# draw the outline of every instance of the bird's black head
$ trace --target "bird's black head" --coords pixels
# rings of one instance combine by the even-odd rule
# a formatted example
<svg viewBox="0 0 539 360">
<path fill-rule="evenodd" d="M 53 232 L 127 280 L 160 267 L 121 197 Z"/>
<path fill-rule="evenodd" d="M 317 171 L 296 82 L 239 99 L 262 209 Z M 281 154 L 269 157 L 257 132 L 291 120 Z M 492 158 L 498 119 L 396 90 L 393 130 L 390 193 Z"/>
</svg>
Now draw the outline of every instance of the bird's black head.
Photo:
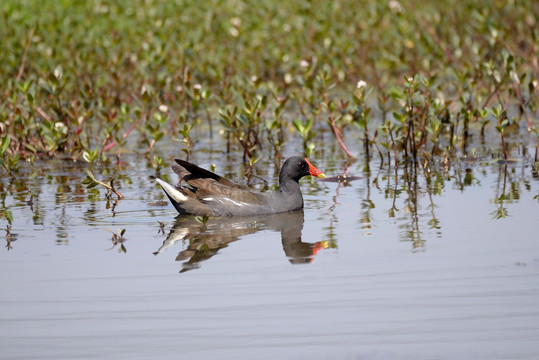
<svg viewBox="0 0 539 360">
<path fill-rule="evenodd" d="M 291 179 L 297 182 L 304 176 L 310 175 L 321 178 L 325 178 L 325 175 L 321 171 L 317 169 L 310 163 L 308 159 L 297 156 L 295 156 L 287 159 L 283 165 L 281 170 L 280 177 L 280 182 L 285 181 L 285 179 Z"/>
</svg>

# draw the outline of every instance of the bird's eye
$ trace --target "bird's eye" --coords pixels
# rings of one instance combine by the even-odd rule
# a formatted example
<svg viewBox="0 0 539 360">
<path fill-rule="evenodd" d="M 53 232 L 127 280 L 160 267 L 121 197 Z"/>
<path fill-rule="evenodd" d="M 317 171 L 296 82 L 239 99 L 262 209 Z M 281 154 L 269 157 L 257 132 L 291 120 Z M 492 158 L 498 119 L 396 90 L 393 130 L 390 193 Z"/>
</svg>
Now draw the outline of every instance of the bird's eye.
<svg viewBox="0 0 539 360">
<path fill-rule="evenodd" d="M 300 162 L 298 162 L 297 165 L 300 169 L 302 167 L 302 163 Z"/>
</svg>

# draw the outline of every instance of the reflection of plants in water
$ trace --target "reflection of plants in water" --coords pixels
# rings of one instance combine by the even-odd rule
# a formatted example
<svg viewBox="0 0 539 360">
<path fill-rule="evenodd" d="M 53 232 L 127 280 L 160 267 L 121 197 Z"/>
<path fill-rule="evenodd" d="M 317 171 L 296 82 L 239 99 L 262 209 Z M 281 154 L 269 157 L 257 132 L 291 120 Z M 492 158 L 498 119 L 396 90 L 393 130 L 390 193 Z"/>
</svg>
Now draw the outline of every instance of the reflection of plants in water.
<svg viewBox="0 0 539 360">
<path fill-rule="evenodd" d="M 417 163 L 409 162 L 399 166 L 393 173 L 391 168 L 387 167 L 387 172 L 380 179 L 385 180 L 384 197 L 392 202 L 387 214 L 391 218 L 396 217 L 402 230 L 401 240 L 411 242 L 414 248 L 420 248 L 424 246 L 429 237 L 428 232 L 432 231 L 439 236 L 442 230 L 442 225 L 436 213 L 436 196 L 441 196 L 445 187 L 445 182 L 453 181 L 453 188 L 464 192 L 469 187 L 481 185 L 481 181 L 475 176 L 474 172 L 486 172 L 483 167 L 476 168 L 468 167 L 462 169 L 457 165 L 451 170 L 443 166 L 439 170 L 432 162 L 425 162 Z M 522 166 L 522 172 L 518 171 L 518 167 L 501 160 L 504 166 L 498 168 L 499 174 L 494 197 L 492 202 L 498 206 L 491 214 L 494 219 L 503 219 L 510 215 L 506 206 L 520 200 L 523 189 L 530 191 L 531 187 L 523 170 L 528 169 L 527 165 Z M 378 186 L 380 182 L 376 179 L 372 183 Z M 362 219 L 367 217 L 362 211 Z M 399 202 L 403 202 L 403 206 L 398 206 Z M 533 198 L 539 199 L 539 194 Z M 425 213 L 420 209 L 426 209 Z"/>
<path fill-rule="evenodd" d="M 206 231 L 207 225 L 209 219 L 208 215 L 205 215 L 201 216 L 195 216 L 195 220 L 202 225 L 200 230 L 202 233 Z"/>
<path fill-rule="evenodd" d="M 391 172 L 392 169 L 390 165 L 387 166 L 387 172 L 383 177 L 382 175 L 382 180 L 387 180 L 385 184 L 384 193 L 384 198 L 392 200 L 391 207 L 387 213 L 390 218 L 394 218 L 399 210 L 396 205 L 397 198 L 401 191 L 397 186 L 399 177 L 398 171 L 398 167 L 396 166 L 393 167 L 394 173 Z M 394 181 L 394 185 L 391 187 L 391 179 L 395 180 Z M 376 180 L 377 187 L 380 181 Z"/>
<path fill-rule="evenodd" d="M 324 179 L 324 181 L 329 182 L 337 182 L 337 186 L 335 190 L 335 194 L 332 199 L 333 203 L 329 208 L 330 215 L 329 224 L 325 229 L 329 230 L 328 231 L 326 237 L 328 240 L 327 247 L 333 248 L 337 248 L 336 228 L 335 224 L 338 223 L 338 219 L 334 212 L 335 208 L 339 205 L 338 199 L 340 195 L 340 189 L 343 185 L 344 187 L 351 186 L 351 182 L 360 178 L 356 176 L 349 176 L 348 173 L 351 166 L 353 162 L 348 161 L 345 170 L 339 175 L 331 177 Z"/>
<path fill-rule="evenodd" d="M 110 209 L 112 213 L 112 217 L 116 216 L 115 215 L 115 210 L 120 200 L 112 200 L 108 195 L 106 198 L 106 202 L 105 207 L 106 209 Z"/>
<path fill-rule="evenodd" d="M 6 246 L 5 246 L 8 251 L 12 249 L 11 241 L 12 242 L 17 240 L 17 234 L 11 233 L 11 225 L 7 225 L 5 230 L 6 232 L 5 238 L 6 240 Z"/>
<path fill-rule="evenodd" d="M 419 185 L 418 180 L 418 168 L 419 164 L 415 162 L 407 162 L 403 169 L 403 178 L 405 190 L 408 195 L 407 199 L 405 201 L 405 213 L 409 215 L 410 219 L 409 223 L 403 226 L 405 229 L 405 240 L 412 242 L 414 248 L 419 248 L 424 246 L 425 241 L 422 237 L 419 224 L 418 206 L 419 208 L 418 199 L 419 194 L 418 189 Z"/>
<path fill-rule="evenodd" d="M 514 202 L 520 200 L 520 187 L 522 183 L 522 179 L 514 179 L 511 175 L 515 173 L 515 168 L 511 168 L 510 173 L 508 170 L 508 165 L 506 162 L 503 167 L 499 167 L 499 173 L 495 196 L 493 203 L 499 206 L 491 214 L 493 218 L 498 219 L 506 218 L 509 214 L 506 205 Z"/>
<path fill-rule="evenodd" d="M 426 219 L 426 225 L 429 231 L 434 231 L 439 234 L 441 227 L 439 220 L 436 215 L 434 197 L 441 194 L 444 184 L 444 176 L 438 171 L 432 168 L 427 162 L 423 163 L 408 162 L 399 167 L 387 167 L 387 172 L 382 176 L 382 180 L 385 180 L 384 197 L 392 202 L 387 213 L 390 218 L 396 218 L 399 222 L 399 226 L 402 230 L 401 240 L 411 242 L 414 248 L 420 249 L 425 245 L 426 241 L 422 224 Z M 425 207 L 429 213 L 420 213 L 420 209 L 423 207 L 421 201 L 423 193 L 427 195 L 428 203 Z M 377 177 L 373 183 L 377 186 L 381 185 Z M 397 203 L 402 201 L 403 205 L 398 207 Z"/>
<path fill-rule="evenodd" d="M 167 225 L 163 222 L 158 220 L 157 222 L 159 223 L 159 227 L 158 234 L 166 235 L 165 234 L 165 225 Z"/>
<path fill-rule="evenodd" d="M 441 195 L 444 186 L 443 182 L 443 178 L 439 172 L 435 172 L 434 175 L 430 167 L 426 164 L 422 167 L 426 183 L 426 187 L 429 200 L 429 206 L 431 218 L 428 222 L 429 228 L 439 230 L 441 229 L 440 223 L 435 213 L 435 208 L 437 207 L 434 202 L 433 196 L 437 195 Z"/>
<path fill-rule="evenodd" d="M 2 192 L 0 196 L 1 203 L 2 207 L 0 210 L 0 219 L 4 219 L 9 222 L 7 224 L 11 225 L 13 221 L 13 216 L 11 211 L 7 208 L 5 203 L 6 197 L 7 196 L 6 192 Z"/>
<path fill-rule="evenodd" d="M 365 176 L 365 187 L 367 192 L 366 197 L 362 199 L 361 206 L 361 214 L 360 218 L 361 228 L 369 232 L 366 234 L 371 235 L 370 231 L 372 227 L 371 222 L 372 224 L 372 217 L 371 210 L 375 208 L 374 202 L 371 199 L 371 190 L 370 171 L 368 167 L 366 167 L 364 172 Z"/>
<path fill-rule="evenodd" d="M 104 229 L 107 231 L 112 233 L 112 237 L 111 239 L 113 246 L 107 250 L 111 250 L 113 249 L 117 246 L 119 246 L 118 251 L 120 253 L 126 253 L 126 249 L 124 245 L 125 240 L 124 236 L 126 229 L 118 229 L 118 233 L 108 229 Z"/>
</svg>

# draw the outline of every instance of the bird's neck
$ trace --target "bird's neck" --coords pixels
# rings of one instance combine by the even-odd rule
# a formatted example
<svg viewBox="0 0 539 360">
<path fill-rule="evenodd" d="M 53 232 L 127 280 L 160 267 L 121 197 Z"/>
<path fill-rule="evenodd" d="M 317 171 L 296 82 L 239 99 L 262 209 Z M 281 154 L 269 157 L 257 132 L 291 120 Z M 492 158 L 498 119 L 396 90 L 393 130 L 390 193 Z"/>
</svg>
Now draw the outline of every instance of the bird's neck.
<svg viewBox="0 0 539 360">
<path fill-rule="evenodd" d="M 300 187 L 298 181 L 288 178 L 284 178 L 280 177 L 279 182 L 279 187 L 282 192 L 288 194 L 301 193 Z"/>
</svg>

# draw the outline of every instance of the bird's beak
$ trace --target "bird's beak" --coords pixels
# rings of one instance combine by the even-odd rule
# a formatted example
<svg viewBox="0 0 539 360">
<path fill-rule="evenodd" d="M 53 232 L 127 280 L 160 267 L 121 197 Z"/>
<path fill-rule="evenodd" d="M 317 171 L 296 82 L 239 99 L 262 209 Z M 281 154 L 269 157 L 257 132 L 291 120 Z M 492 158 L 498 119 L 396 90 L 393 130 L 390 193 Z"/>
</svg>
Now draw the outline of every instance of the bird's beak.
<svg viewBox="0 0 539 360">
<path fill-rule="evenodd" d="M 309 171 L 310 175 L 320 178 L 326 178 L 326 175 L 322 172 L 316 168 L 311 164 L 307 158 L 305 158 L 305 160 L 307 163 L 309 167 Z"/>
</svg>

